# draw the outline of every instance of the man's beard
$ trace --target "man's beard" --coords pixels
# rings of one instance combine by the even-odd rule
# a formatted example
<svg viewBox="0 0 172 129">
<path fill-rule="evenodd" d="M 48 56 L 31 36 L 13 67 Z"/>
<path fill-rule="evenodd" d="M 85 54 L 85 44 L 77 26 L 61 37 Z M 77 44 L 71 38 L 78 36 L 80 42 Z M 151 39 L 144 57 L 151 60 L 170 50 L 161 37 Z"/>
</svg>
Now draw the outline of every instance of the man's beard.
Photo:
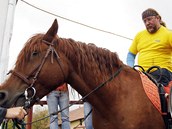
<svg viewBox="0 0 172 129">
<path fill-rule="evenodd" d="M 154 33 L 158 30 L 156 26 L 152 26 L 150 27 L 146 27 L 147 31 L 152 34 L 153 33 Z"/>
</svg>

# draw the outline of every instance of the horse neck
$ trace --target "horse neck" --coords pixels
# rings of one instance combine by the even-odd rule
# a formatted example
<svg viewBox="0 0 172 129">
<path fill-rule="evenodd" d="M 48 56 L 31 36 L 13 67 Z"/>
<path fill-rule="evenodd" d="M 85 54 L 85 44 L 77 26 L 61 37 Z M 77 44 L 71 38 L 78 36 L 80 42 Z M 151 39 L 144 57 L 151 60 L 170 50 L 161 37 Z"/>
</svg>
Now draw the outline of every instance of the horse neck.
<svg viewBox="0 0 172 129">
<path fill-rule="evenodd" d="M 105 67 L 101 67 L 102 64 L 95 59 L 89 59 L 84 52 L 84 47 L 82 51 L 82 49 L 77 49 L 78 46 L 74 47 L 74 49 L 69 48 L 70 47 L 71 47 L 69 43 L 65 43 L 62 45 L 69 45 L 68 48 L 70 49 L 65 48 L 67 47 L 62 46 L 61 51 L 66 54 L 65 55 L 69 62 L 70 62 L 71 66 L 69 66 L 72 70 L 70 74 L 69 75 L 68 80 L 67 80 L 69 84 L 83 96 L 87 95 L 89 93 L 93 90 L 98 86 L 104 82 L 111 77 L 112 74 L 118 69 L 117 65 L 114 65 L 114 66 L 110 64 Z M 91 94 L 90 94 L 87 99 L 90 102 L 94 105 L 100 105 L 102 102 L 102 100 L 100 100 L 100 96 L 99 94 L 100 92 L 95 92 Z M 103 90 L 105 90 L 103 92 L 101 91 L 102 96 L 103 95 L 107 95 L 109 89 L 105 86 Z M 97 53 L 96 52 L 97 56 L 102 56 Z M 109 68 L 109 67 L 113 67 L 112 70 L 110 69 Z M 106 64 L 108 61 L 109 60 L 106 60 Z M 77 44 L 75 45 L 79 45 L 81 44 Z M 113 57 L 114 59 L 117 57 Z M 83 52 L 78 52 L 81 51 Z"/>
</svg>

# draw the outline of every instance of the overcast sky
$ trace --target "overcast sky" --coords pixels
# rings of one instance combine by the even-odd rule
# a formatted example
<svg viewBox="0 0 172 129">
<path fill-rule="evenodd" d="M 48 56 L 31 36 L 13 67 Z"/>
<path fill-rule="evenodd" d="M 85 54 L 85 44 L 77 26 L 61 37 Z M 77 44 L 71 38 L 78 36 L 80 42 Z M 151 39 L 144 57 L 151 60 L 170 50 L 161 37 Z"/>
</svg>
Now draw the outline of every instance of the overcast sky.
<svg viewBox="0 0 172 129">
<path fill-rule="evenodd" d="M 172 10 L 171 6 L 172 2 L 171 0 L 144 0 L 142 1 L 136 0 L 77 0 L 25 0 L 29 3 L 44 10 L 65 18 L 96 28 L 129 38 L 133 39 L 136 33 L 141 30 L 145 28 L 141 18 L 141 13 L 146 9 L 151 7 L 157 10 L 160 14 L 167 25 L 167 27 L 172 28 L 172 19 L 171 14 Z M 9 70 L 13 66 L 16 60 L 17 56 L 19 52 L 22 48 L 24 44 L 33 34 L 41 32 L 46 32 L 49 28 L 56 17 L 58 21 L 59 27 L 58 36 L 66 38 L 71 38 L 77 41 L 81 41 L 87 43 L 93 43 L 100 47 L 103 47 L 113 51 L 117 52 L 119 56 L 124 63 L 126 63 L 125 60 L 128 49 L 132 41 L 131 40 L 116 36 L 112 34 L 102 32 L 92 29 L 86 27 L 43 12 L 30 6 L 24 2 L 19 0 L 16 7 L 14 19 L 13 33 L 10 48 L 10 53 Z"/>
<path fill-rule="evenodd" d="M 172 15 L 171 17 L 172 7 L 171 9 L 172 1 L 170 0 L 109 0 L 25 0 L 29 3 L 44 10 L 65 18 L 84 24 L 93 27 L 119 35 L 132 39 L 133 39 L 137 32 L 145 28 L 141 18 L 141 14 L 145 9 L 149 8 L 153 8 L 157 10 L 160 14 L 162 18 L 166 23 L 168 28 L 172 29 Z M 132 41 L 128 39 L 124 38 L 111 34 L 102 32 L 92 29 L 86 27 L 69 21 L 46 13 L 30 6 L 24 2 L 19 0 L 16 7 L 14 19 L 13 33 L 10 45 L 9 69 L 12 68 L 16 60 L 18 54 L 23 47 L 24 43 L 34 34 L 47 31 L 51 25 L 55 18 L 57 18 L 59 26 L 58 35 L 64 38 L 71 38 L 77 41 L 81 41 L 87 43 L 93 43 L 100 47 L 106 48 L 114 52 L 117 52 L 121 60 L 125 63 L 126 56 L 130 45 Z"/>
</svg>

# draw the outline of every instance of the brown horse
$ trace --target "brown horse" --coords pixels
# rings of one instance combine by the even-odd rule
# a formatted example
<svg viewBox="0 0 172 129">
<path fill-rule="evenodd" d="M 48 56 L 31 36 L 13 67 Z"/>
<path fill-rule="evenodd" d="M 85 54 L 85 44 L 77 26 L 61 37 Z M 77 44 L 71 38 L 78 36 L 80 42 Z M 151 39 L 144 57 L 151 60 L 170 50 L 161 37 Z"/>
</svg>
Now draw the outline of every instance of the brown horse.
<svg viewBox="0 0 172 129">
<path fill-rule="evenodd" d="M 0 92 L 0 105 L 6 107 L 21 105 L 25 105 L 25 107 L 29 107 L 53 90 L 62 83 L 67 82 L 79 93 L 84 96 L 91 92 L 85 99 L 93 105 L 93 124 L 95 129 L 165 129 L 165 126 L 161 114 L 153 105 L 145 94 L 139 73 L 126 65 L 118 58 L 117 54 L 109 51 L 109 50 L 97 47 L 93 44 L 87 44 L 70 39 L 60 38 L 57 35 L 58 25 L 56 19 L 46 34 L 37 34 L 28 40 L 18 56 L 15 66 L 8 78 L 2 85 Z"/>
</svg>

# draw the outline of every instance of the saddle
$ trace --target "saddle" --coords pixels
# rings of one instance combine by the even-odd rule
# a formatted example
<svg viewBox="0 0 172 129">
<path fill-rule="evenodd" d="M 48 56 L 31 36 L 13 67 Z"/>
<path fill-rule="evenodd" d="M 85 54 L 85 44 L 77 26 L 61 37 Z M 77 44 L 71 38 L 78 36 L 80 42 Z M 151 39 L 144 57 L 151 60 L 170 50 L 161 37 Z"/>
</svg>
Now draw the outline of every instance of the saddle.
<svg viewBox="0 0 172 129">
<path fill-rule="evenodd" d="M 157 87 L 158 89 L 159 90 L 155 89 L 155 86 L 153 86 L 153 89 L 149 90 L 151 89 L 146 90 L 148 87 L 148 85 L 146 89 L 145 86 L 143 86 L 147 95 L 156 108 L 161 112 L 164 122 L 166 126 L 166 129 L 172 129 L 172 81 L 169 82 L 167 86 L 166 84 L 165 86 L 159 82 L 161 78 L 161 73 L 162 75 L 161 68 L 158 66 L 153 66 L 151 67 L 146 71 L 140 66 L 137 65 L 133 67 L 135 70 L 135 67 L 139 67 L 142 70 L 140 74 L 142 79 L 142 82 L 146 80 L 142 78 L 144 78 L 142 74 L 146 75 L 149 79 L 150 80 L 156 85 L 156 89 Z M 159 70 L 159 78 L 156 78 L 152 76 L 149 72 L 153 69 L 155 68 Z M 147 93 L 147 91 L 152 91 L 154 92 L 152 96 L 152 93 Z M 156 92 L 158 91 L 159 96 L 157 95 L 156 95 L 155 91 Z M 153 101 L 152 97 L 153 95 L 154 99 Z M 150 85 L 149 89 L 151 87 Z M 160 103 L 159 101 L 160 99 Z"/>
</svg>

